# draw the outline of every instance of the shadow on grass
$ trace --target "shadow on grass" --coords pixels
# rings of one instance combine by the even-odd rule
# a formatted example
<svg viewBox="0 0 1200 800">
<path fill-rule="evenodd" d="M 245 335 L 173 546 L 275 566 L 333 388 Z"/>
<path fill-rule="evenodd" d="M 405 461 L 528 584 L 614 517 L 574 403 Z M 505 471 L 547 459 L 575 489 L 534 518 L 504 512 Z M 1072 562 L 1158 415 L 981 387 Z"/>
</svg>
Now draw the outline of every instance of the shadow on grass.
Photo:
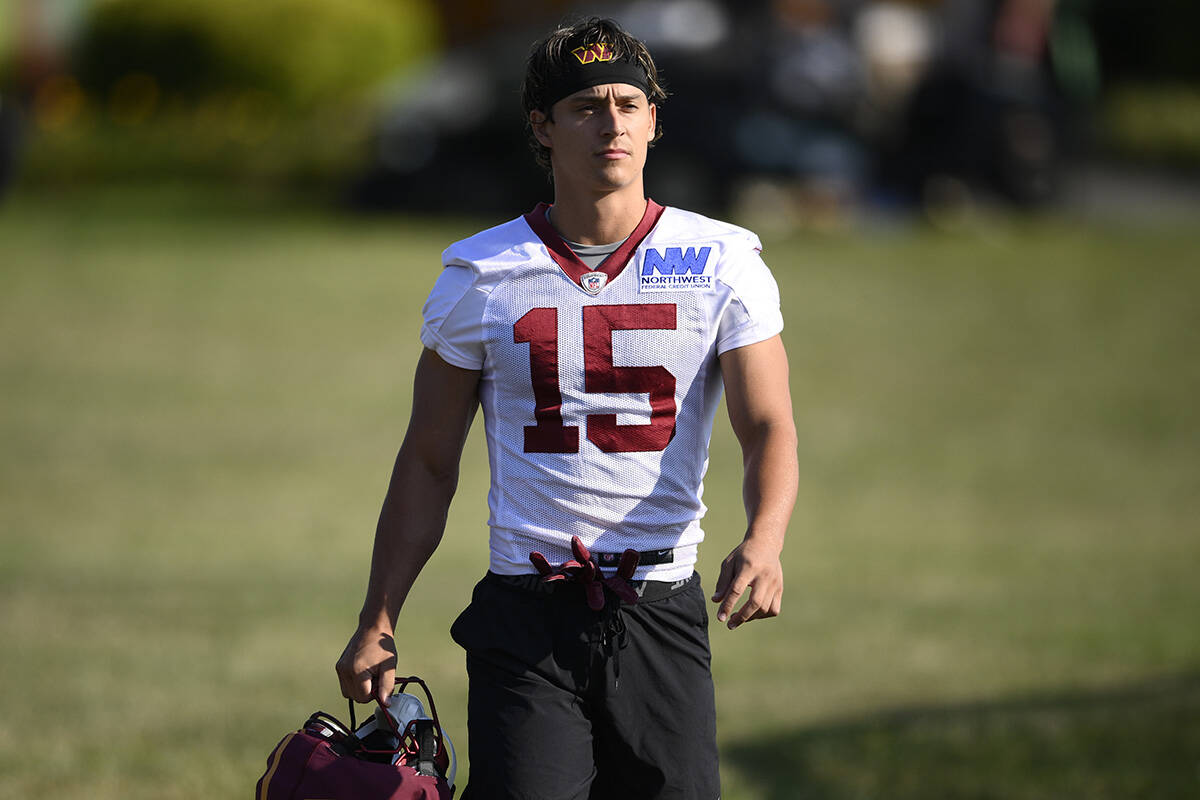
<svg viewBox="0 0 1200 800">
<path fill-rule="evenodd" d="M 770 799 L 911 798 L 1200 798 L 1200 671 L 1196 672 L 1097 691 L 1071 690 L 1045 692 L 988 702 L 905 708 L 738 741 L 724 749 L 725 762 Z"/>
</svg>

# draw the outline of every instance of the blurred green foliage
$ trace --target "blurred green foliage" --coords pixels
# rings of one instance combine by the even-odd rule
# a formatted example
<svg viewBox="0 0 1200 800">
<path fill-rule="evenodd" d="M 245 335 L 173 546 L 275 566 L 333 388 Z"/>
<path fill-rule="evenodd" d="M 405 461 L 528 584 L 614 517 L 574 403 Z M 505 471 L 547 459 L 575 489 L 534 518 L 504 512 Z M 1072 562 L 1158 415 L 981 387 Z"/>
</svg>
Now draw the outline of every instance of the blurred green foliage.
<svg viewBox="0 0 1200 800">
<path fill-rule="evenodd" d="M 23 168 L 26 180 L 44 184 L 171 177 L 287 181 L 327 181 L 341 177 L 360 157 L 368 133 L 373 94 L 381 84 L 394 79 L 438 45 L 437 21 L 430 4 L 416 0 L 260 0 L 253 3 L 222 0 L 101 0 L 90 6 L 67 72 L 41 81 L 30 103 L 34 130 Z"/>
<path fill-rule="evenodd" d="M 363 159 L 371 118 L 367 104 L 349 102 L 304 112 L 282 110 L 257 90 L 217 93 L 194 105 L 175 107 L 138 122 L 114 120 L 108 111 L 87 104 L 70 124 L 40 128 L 23 155 L 22 180 L 35 185 L 64 185 L 101 182 L 154 181 L 166 179 L 319 187 L 336 184 Z"/>
<path fill-rule="evenodd" d="M 1127 83 L 1111 88 L 1105 101 L 1102 124 L 1110 147 L 1119 154 L 1140 160 L 1181 167 L 1200 167 L 1200 85 L 1176 84 L 1141 84 Z"/>
<path fill-rule="evenodd" d="M 153 78 L 164 93 L 192 100 L 236 88 L 261 90 L 285 108 L 306 109 L 352 96 L 394 73 L 431 48 L 434 19 L 425 3 L 403 0 L 260 0 L 252 3 L 230 0 L 107 0 L 93 6 L 75 59 L 85 90 L 101 93 L 112 92 L 130 74 L 145 74 Z"/>
</svg>

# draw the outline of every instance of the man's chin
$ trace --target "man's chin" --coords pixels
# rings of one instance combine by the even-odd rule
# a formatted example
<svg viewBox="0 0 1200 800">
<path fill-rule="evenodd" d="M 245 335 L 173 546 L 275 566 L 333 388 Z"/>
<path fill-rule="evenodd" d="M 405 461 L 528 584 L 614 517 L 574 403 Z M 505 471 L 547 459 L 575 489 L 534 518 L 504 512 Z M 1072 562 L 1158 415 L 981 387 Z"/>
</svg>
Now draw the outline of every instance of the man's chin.
<svg viewBox="0 0 1200 800">
<path fill-rule="evenodd" d="M 596 182 L 604 185 L 611 190 L 617 190 L 622 189 L 636 182 L 641 174 L 639 170 L 630 169 L 628 165 L 617 164 L 597 170 Z"/>
</svg>

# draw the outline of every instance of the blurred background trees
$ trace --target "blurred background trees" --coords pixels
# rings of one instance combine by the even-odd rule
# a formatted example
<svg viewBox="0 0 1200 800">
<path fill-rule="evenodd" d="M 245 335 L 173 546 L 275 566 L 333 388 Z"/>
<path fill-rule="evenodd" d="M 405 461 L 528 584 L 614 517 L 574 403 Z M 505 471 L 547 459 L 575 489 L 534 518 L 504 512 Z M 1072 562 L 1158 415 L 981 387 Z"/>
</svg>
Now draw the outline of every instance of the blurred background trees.
<svg viewBox="0 0 1200 800">
<path fill-rule="evenodd" d="M 1200 51 L 1189 39 L 1200 24 L 1200 4 L 1185 0 L 899 0 L 672 0 L 614 3 L 380 0 L 5 0 L 0 28 L 0 187 L 22 174 L 29 185 L 65 185 L 77 182 L 185 179 L 336 191 L 360 208 L 455 207 L 485 211 L 518 208 L 547 193 L 546 182 L 525 156 L 517 94 L 524 52 L 536 36 L 564 15 L 593 12 L 615 16 L 651 45 L 675 94 L 663 110 L 670 143 L 649 166 L 656 197 L 716 211 L 737 203 L 774 207 L 797 199 L 805 215 L 856 204 L 929 205 L 968 195 L 1033 209 L 1056 201 L 1063 166 L 1097 158 L 1194 171 L 1200 164 Z"/>
<path fill-rule="evenodd" d="M 350 168 L 363 138 L 372 90 L 436 48 L 438 36 L 431 4 L 403 0 L 257 0 L 253 3 L 219 0 L 6 0 L 6 100 L 24 107 L 28 144 L 25 169 L 31 181 L 55 183 L 75 181 L 180 178 L 328 181 Z"/>
</svg>

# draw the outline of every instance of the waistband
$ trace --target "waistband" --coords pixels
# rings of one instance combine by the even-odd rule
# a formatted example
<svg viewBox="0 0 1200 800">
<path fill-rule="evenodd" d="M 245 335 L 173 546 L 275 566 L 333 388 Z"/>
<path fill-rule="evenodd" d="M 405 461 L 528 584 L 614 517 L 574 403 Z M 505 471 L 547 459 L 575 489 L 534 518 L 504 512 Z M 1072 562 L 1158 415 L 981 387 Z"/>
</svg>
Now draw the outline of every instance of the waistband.
<svg viewBox="0 0 1200 800">
<path fill-rule="evenodd" d="M 581 593 L 580 584 L 570 581 L 546 582 L 540 574 L 501 575 L 488 570 L 484 580 L 493 584 L 513 589 L 549 596 L 570 592 L 573 596 Z M 699 574 L 695 570 L 689 578 L 677 581 L 633 580 L 629 582 L 641 602 L 650 602 L 667 598 L 683 591 L 700 580 Z"/>
<path fill-rule="evenodd" d="M 698 528 L 664 532 L 664 537 L 659 539 L 646 535 L 629 537 L 608 537 L 598 534 L 587 542 L 598 564 L 607 572 L 617 567 L 626 544 L 642 551 L 634 575 L 635 579 L 671 582 L 688 579 L 696 567 L 698 544 L 703 535 Z M 530 552 L 540 551 L 551 565 L 557 566 L 574 559 L 570 537 L 543 535 L 512 529 L 492 527 L 489 533 L 489 558 L 488 569 L 499 574 L 510 575 L 534 572 L 530 560 Z"/>
</svg>

